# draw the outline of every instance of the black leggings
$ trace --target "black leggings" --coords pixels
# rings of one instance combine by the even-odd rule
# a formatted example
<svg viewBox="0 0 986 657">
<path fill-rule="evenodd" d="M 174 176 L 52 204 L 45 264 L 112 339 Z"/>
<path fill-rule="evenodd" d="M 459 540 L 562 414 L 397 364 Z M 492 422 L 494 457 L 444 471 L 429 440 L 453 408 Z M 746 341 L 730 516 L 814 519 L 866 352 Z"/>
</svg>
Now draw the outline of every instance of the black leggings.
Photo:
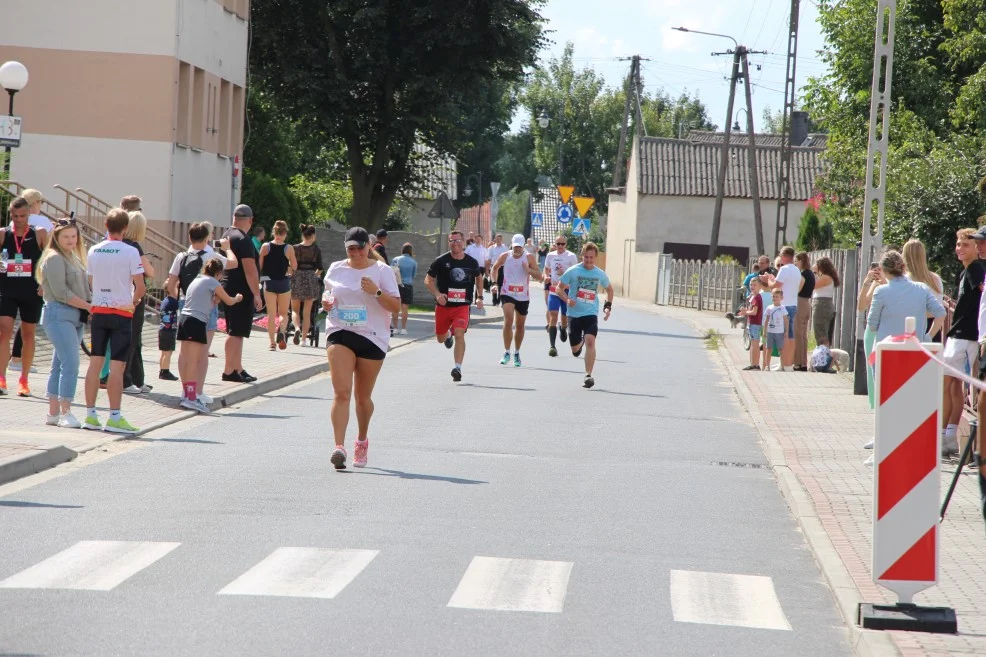
<svg viewBox="0 0 986 657">
<path fill-rule="evenodd" d="M 134 386 L 141 387 L 145 384 L 144 366 L 142 356 L 142 334 L 145 317 L 146 302 L 142 301 L 135 309 L 131 325 L 131 341 L 127 356 L 126 365 L 124 371 L 124 387 Z"/>
</svg>

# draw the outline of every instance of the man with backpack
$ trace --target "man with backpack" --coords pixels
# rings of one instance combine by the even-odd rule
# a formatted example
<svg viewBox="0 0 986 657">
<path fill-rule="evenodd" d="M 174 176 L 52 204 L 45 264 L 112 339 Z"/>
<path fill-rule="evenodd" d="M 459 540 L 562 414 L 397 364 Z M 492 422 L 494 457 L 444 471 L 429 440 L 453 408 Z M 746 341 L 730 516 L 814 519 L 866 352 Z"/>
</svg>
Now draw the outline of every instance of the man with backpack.
<svg viewBox="0 0 986 657">
<path fill-rule="evenodd" d="M 209 222 L 193 223 L 188 232 L 190 246 L 188 250 L 177 254 L 169 272 L 169 276 L 166 282 L 166 288 L 170 298 L 179 299 L 178 303 L 179 313 L 189 286 L 201 272 L 207 261 L 218 258 L 223 261 L 225 269 L 231 269 L 237 267 L 237 259 L 230 249 L 229 240 L 223 239 L 219 244 L 225 255 L 218 253 L 209 242 L 214 228 Z M 210 349 L 218 321 L 218 307 L 214 307 L 207 323 L 207 338 Z M 204 382 L 208 367 L 208 357 L 203 362 L 199 380 Z M 197 396 L 207 405 L 213 401 L 209 395 L 202 393 Z"/>
</svg>

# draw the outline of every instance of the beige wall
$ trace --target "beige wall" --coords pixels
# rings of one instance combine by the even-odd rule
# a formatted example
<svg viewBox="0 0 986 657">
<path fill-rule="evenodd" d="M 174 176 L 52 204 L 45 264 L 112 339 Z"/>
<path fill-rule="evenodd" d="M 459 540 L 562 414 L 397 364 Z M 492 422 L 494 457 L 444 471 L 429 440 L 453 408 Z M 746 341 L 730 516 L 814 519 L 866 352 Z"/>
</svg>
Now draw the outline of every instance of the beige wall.
<svg viewBox="0 0 986 657">
<path fill-rule="evenodd" d="M 178 0 L 0 0 L 2 15 L 0 22 L 0 43 L 10 46 L 33 47 L 48 47 L 76 51 L 127 53 L 176 56 L 175 36 Z M 42 72 L 29 69 L 32 84 Z M 194 4 L 188 0 L 183 0 L 182 5 Z"/>
</svg>

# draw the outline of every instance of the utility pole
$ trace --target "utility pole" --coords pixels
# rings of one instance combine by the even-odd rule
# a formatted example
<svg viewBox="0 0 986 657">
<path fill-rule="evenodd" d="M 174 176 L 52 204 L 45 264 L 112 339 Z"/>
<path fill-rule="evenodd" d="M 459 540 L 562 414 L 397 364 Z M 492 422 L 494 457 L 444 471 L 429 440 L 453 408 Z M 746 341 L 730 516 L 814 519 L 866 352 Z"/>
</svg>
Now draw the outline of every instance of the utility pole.
<svg viewBox="0 0 986 657">
<path fill-rule="evenodd" d="M 708 258 L 710 262 L 715 260 L 718 243 L 724 197 L 724 189 L 729 157 L 729 150 L 736 85 L 739 74 L 741 51 L 741 47 L 737 46 L 733 53 L 733 62 L 730 80 L 730 89 L 727 107 L 727 117 L 724 136 L 721 149 L 717 181 L 717 190 Z"/>
<path fill-rule="evenodd" d="M 787 226 L 788 222 L 792 155 L 791 132 L 791 123 L 796 97 L 796 68 L 800 5 L 800 0 L 791 0 L 791 9 L 789 26 L 784 108 L 782 122 L 782 138 L 780 171 L 778 178 L 778 198 L 775 231 L 775 255 L 787 240 Z"/>
<path fill-rule="evenodd" d="M 759 187 L 759 175 L 754 130 L 751 81 L 748 57 L 748 52 L 745 48 L 739 47 L 742 52 L 742 63 L 747 111 L 747 130 L 749 138 L 748 161 L 750 172 L 750 190 L 753 203 L 755 230 L 755 234 L 758 254 L 764 254 L 765 250 L 762 221 L 760 192 Z"/>
<path fill-rule="evenodd" d="M 642 84 L 640 76 L 640 62 L 648 60 L 638 55 L 628 58 L 621 58 L 621 61 L 631 61 L 631 67 L 625 83 L 625 104 L 622 119 L 620 138 L 616 160 L 614 167 L 613 187 L 621 187 L 624 181 L 624 159 L 626 152 L 626 148 L 631 107 L 631 102 L 635 103 L 636 128 L 637 136 L 646 135 L 646 128 L 643 124 L 641 108 Z"/>
</svg>

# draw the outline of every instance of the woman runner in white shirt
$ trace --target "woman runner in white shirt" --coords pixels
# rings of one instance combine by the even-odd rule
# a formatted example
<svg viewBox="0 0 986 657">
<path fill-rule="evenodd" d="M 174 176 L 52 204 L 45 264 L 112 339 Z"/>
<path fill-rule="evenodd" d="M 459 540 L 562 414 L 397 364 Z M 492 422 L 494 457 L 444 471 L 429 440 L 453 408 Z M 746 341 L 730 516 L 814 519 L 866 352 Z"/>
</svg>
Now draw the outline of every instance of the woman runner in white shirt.
<svg viewBox="0 0 986 657">
<path fill-rule="evenodd" d="M 346 468 L 345 434 L 348 427 L 350 400 L 355 395 L 358 430 L 353 463 L 357 467 L 366 467 L 368 447 L 368 427 L 374 408 L 371 395 L 389 346 L 391 314 L 400 310 L 401 303 L 396 277 L 389 266 L 370 255 L 369 234 L 364 228 L 352 227 L 345 235 L 347 259 L 333 263 L 326 273 L 322 306 L 329 314 L 326 319 L 327 351 L 334 394 L 331 413 L 335 444 L 330 460 L 338 471 Z"/>
</svg>

